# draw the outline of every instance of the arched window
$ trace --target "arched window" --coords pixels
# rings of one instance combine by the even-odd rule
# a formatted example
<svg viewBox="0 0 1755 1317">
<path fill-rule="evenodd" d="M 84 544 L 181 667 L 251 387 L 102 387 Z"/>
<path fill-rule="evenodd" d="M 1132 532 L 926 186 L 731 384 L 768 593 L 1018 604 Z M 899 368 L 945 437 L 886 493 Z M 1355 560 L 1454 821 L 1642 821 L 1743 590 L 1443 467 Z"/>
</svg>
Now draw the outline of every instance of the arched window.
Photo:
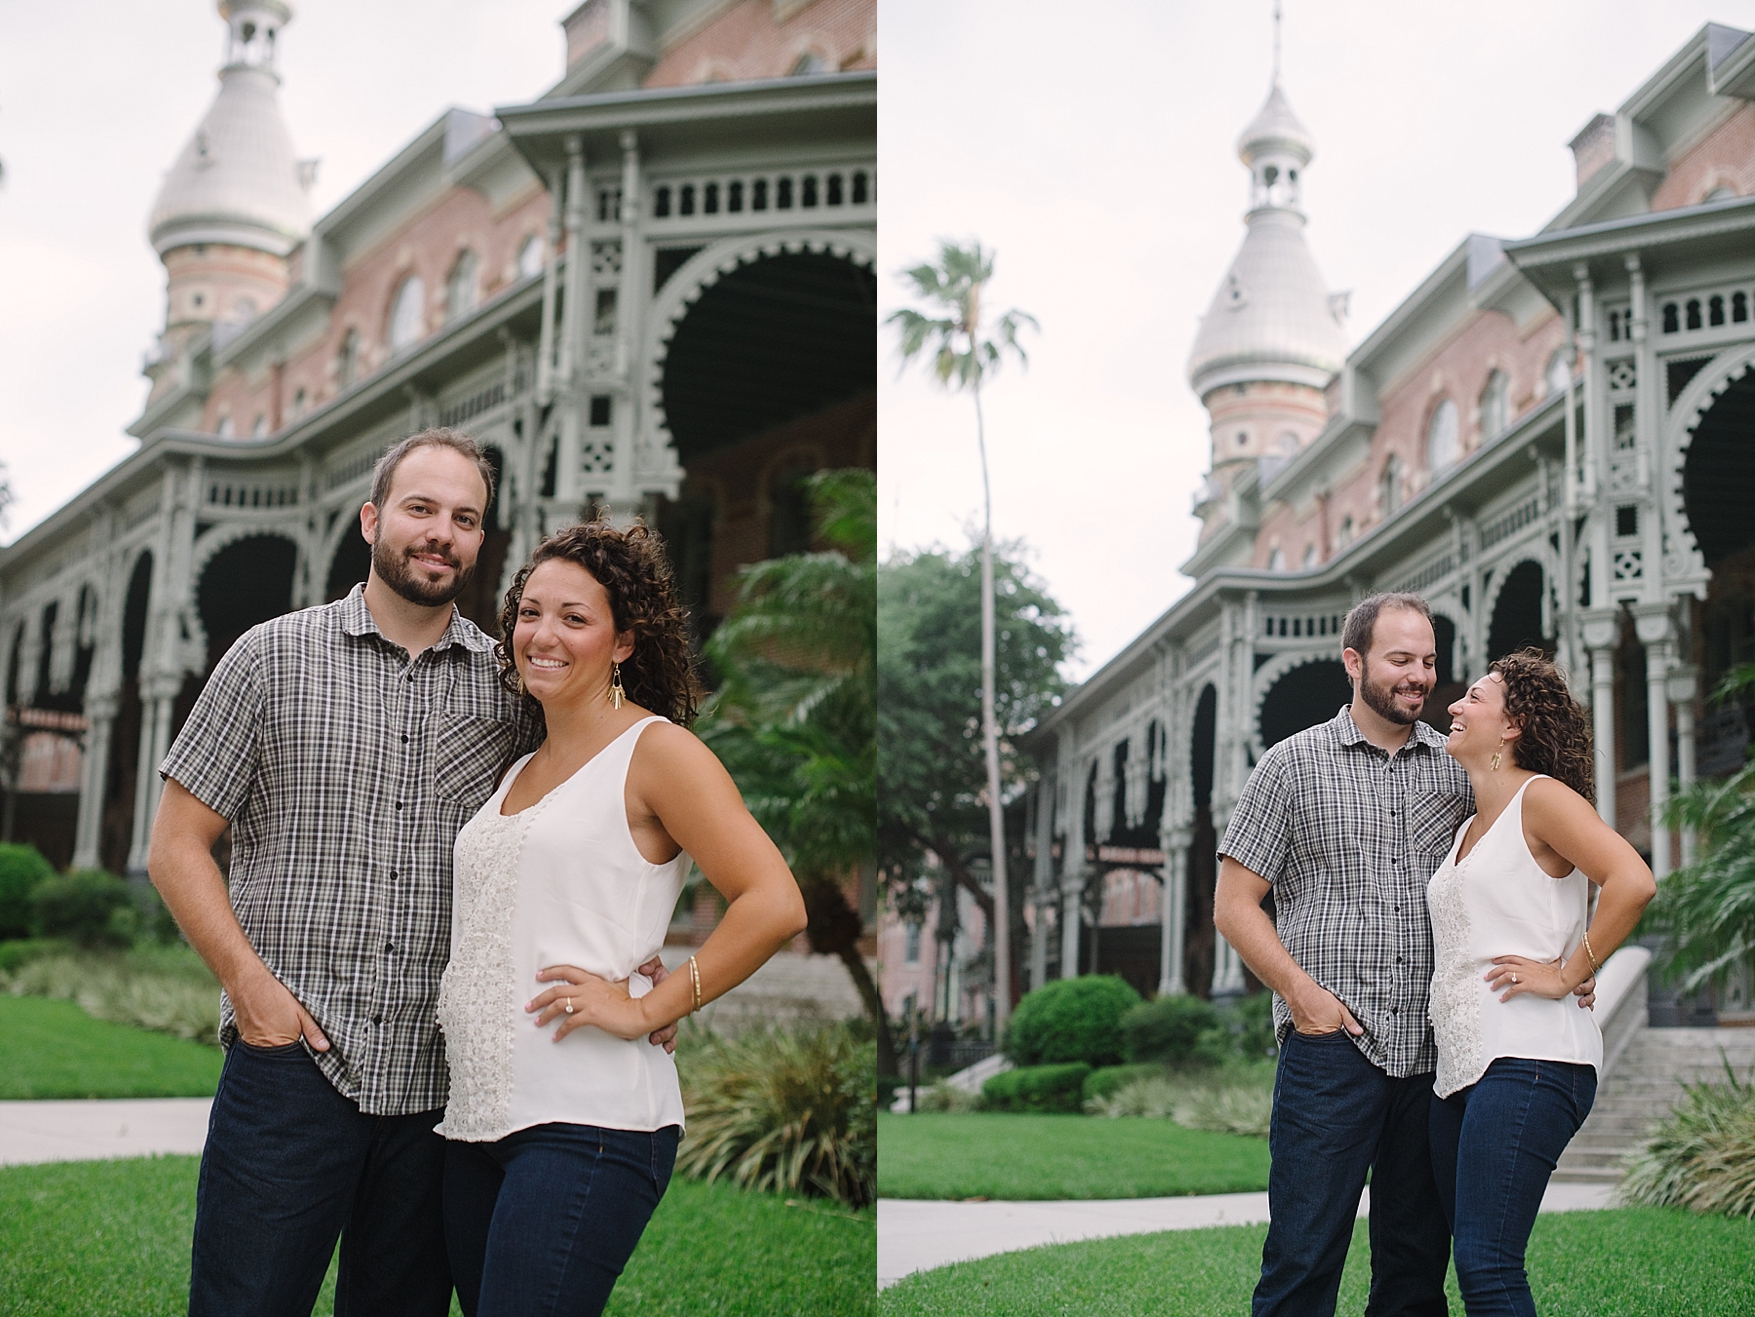
<svg viewBox="0 0 1755 1317">
<path fill-rule="evenodd" d="M 251 438 L 261 438 L 266 436 L 268 432 L 268 422 L 265 414 L 258 414 L 252 426 Z"/>
<path fill-rule="evenodd" d="M 1353 540 L 1355 532 L 1354 521 L 1352 515 L 1346 515 L 1341 521 L 1337 537 L 1337 547 L 1346 547 Z"/>
<path fill-rule="evenodd" d="M 1276 442 L 1281 452 L 1289 456 L 1295 455 L 1300 451 L 1301 443 L 1296 433 L 1287 430 L 1279 436 Z"/>
<path fill-rule="evenodd" d="M 1570 382 L 1571 374 L 1567 348 L 1562 344 L 1550 357 L 1544 375 L 1548 394 L 1557 393 L 1567 388 Z"/>
<path fill-rule="evenodd" d="M 393 299 L 389 328 L 390 345 L 393 351 L 401 351 L 411 346 L 424 337 L 425 294 L 423 280 L 412 274 L 403 281 Z"/>
<path fill-rule="evenodd" d="M 254 319 L 258 313 L 254 300 L 248 297 L 240 297 L 234 301 L 232 310 L 233 318 L 237 322 L 246 324 Z"/>
<path fill-rule="evenodd" d="M 1316 564 L 1316 547 L 1314 543 L 1308 543 L 1305 548 L 1302 560 L 1302 569 L 1311 570 Z"/>
<path fill-rule="evenodd" d="M 1737 198 L 1737 193 L 1730 185 L 1720 184 L 1713 188 L 1703 200 L 1708 203 Z"/>
<path fill-rule="evenodd" d="M 467 249 L 459 254 L 447 282 L 447 320 L 453 320 L 473 310 L 477 304 L 477 258 L 473 252 Z"/>
<path fill-rule="evenodd" d="M 356 331 L 350 328 L 345 334 L 337 355 L 337 384 L 339 389 L 345 389 L 351 386 L 358 376 L 359 364 L 359 337 Z"/>
<path fill-rule="evenodd" d="M 222 438 L 232 438 L 235 434 L 234 422 L 229 414 L 225 414 L 220 417 L 216 431 L 216 436 Z"/>
<path fill-rule="evenodd" d="M 1495 437 L 1504 430 L 1509 418 L 1507 405 L 1508 381 L 1505 372 L 1495 369 L 1490 374 L 1480 397 L 1480 434 L 1483 442 Z"/>
<path fill-rule="evenodd" d="M 1382 515 L 1386 519 L 1401 507 L 1402 465 L 1397 455 L 1391 455 L 1385 463 L 1380 479 L 1380 500 Z"/>
<path fill-rule="evenodd" d="M 1284 552 L 1280 547 L 1276 546 L 1272 551 L 1268 564 L 1268 569 L 1274 571 L 1286 571 L 1286 560 Z"/>
<path fill-rule="evenodd" d="M 306 389 L 301 386 L 295 393 L 291 405 L 291 417 L 296 418 L 302 416 L 308 408 L 308 397 Z"/>
<path fill-rule="evenodd" d="M 520 278 L 530 278 L 542 272 L 545 257 L 544 240 L 540 235 L 533 233 L 525 238 L 518 251 L 517 260 L 517 273 Z"/>
<path fill-rule="evenodd" d="M 1426 451 L 1428 470 L 1434 474 L 1444 471 L 1455 464 L 1460 454 L 1458 413 L 1454 401 L 1445 397 L 1434 411 L 1429 422 L 1426 437 Z"/>
</svg>

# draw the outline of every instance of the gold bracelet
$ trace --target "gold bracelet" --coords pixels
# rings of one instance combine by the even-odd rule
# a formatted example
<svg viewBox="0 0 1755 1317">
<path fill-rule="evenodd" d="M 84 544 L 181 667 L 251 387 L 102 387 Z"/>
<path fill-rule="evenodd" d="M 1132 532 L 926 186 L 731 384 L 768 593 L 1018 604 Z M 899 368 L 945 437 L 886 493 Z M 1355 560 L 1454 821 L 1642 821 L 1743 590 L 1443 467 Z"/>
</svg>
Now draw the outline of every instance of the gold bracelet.
<svg viewBox="0 0 1755 1317">
<path fill-rule="evenodd" d="M 702 994 L 699 971 L 695 956 L 690 956 L 688 963 L 692 988 L 693 1004 L 692 1013 L 700 1011 L 702 1004 Z"/>
<path fill-rule="evenodd" d="M 1601 968 L 1590 945 L 1588 938 L 1588 931 L 1583 936 L 1582 944 L 1592 968 L 1593 976 L 1599 973 Z"/>
</svg>

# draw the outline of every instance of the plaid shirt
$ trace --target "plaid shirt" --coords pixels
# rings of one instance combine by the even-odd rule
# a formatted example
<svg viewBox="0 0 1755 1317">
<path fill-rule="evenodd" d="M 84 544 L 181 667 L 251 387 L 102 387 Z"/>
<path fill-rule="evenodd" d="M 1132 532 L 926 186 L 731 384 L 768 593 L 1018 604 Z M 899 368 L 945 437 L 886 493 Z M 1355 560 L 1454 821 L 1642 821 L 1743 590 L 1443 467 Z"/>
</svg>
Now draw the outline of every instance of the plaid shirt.
<svg viewBox="0 0 1755 1317">
<path fill-rule="evenodd" d="M 1369 1060 L 1395 1078 L 1435 1071 L 1437 1054 L 1426 1017 L 1434 951 L 1425 898 L 1425 885 L 1446 856 L 1456 829 L 1475 806 L 1466 772 L 1444 751 L 1444 739 L 1426 723 L 1416 723 L 1405 747 L 1393 756 L 1367 741 L 1344 706 L 1333 720 L 1302 731 L 1268 749 L 1252 774 L 1232 814 L 1222 852 L 1272 884 L 1278 937 L 1301 968 L 1346 1005 L 1365 1032 L 1354 1042 Z M 1276 1036 L 1282 1041 L 1293 1024 L 1288 1006 L 1275 996 Z"/>
<path fill-rule="evenodd" d="M 449 956 L 453 843 L 458 831 L 493 791 L 499 771 L 533 738 L 512 697 L 497 684 L 491 640 L 455 611 L 443 638 L 414 660 L 380 633 L 358 587 L 341 601 L 281 616 L 247 631 L 217 665 L 159 771 L 233 823 L 229 897 L 241 927 L 270 970 L 310 1012 L 332 1044 L 314 1059 L 336 1089 L 369 1114 L 411 1114 L 440 1108 L 447 1098 L 447 1073 L 435 1012 L 439 982 Z M 237 1034 L 231 1002 L 222 997 L 221 1043 L 229 1046 Z"/>
</svg>

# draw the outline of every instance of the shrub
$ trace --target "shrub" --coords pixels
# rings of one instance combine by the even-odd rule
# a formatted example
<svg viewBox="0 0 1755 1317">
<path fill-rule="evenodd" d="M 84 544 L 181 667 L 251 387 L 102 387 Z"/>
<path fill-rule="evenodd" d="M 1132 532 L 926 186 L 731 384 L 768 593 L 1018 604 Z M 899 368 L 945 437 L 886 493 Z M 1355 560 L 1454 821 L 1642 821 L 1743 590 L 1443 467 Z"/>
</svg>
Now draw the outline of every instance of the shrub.
<svg viewBox="0 0 1755 1317">
<path fill-rule="evenodd" d="M 928 1112 L 960 1114 L 980 1110 L 984 1104 L 981 1096 L 952 1086 L 940 1079 L 927 1087 L 918 1088 L 916 1095 L 916 1111 L 924 1113 Z"/>
<path fill-rule="evenodd" d="M 217 1046 L 220 986 L 198 956 L 188 947 L 141 946 L 123 953 L 101 950 L 73 950 L 64 943 L 15 944 L 40 948 L 0 978 L 0 988 L 15 995 L 33 995 L 71 1000 L 96 1019 L 131 1025 Z"/>
<path fill-rule="evenodd" d="M 82 947 L 126 947 L 132 944 L 140 926 L 140 916 L 127 883 L 101 870 L 81 870 L 43 880 L 32 894 L 32 933 L 39 937 L 62 937 Z"/>
<path fill-rule="evenodd" d="M 1194 1058 L 1203 1033 L 1218 1025 L 1218 1013 L 1209 1002 L 1187 994 L 1167 994 L 1132 1008 L 1122 1017 L 1121 1027 L 1126 1053 L 1130 1061 L 1182 1064 Z"/>
<path fill-rule="evenodd" d="M 1083 1083 L 1093 1068 L 1084 1062 L 1023 1067 L 1000 1073 L 987 1080 L 982 1091 L 983 1104 L 988 1110 L 1026 1112 L 1077 1112 L 1081 1110 Z"/>
<path fill-rule="evenodd" d="M 1110 1118 L 1134 1117 L 1167 1118 L 1186 1128 L 1264 1137 L 1268 1135 L 1272 1109 L 1272 1087 L 1242 1071 L 1224 1075 L 1169 1075 L 1160 1070 L 1157 1074 L 1138 1077 L 1107 1095 L 1094 1096 L 1084 1107 L 1090 1114 Z"/>
<path fill-rule="evenodd" d="M 58 939 L 20 939 L 0 942 L 0 985 L 4 984 L 5 978 L 32 961 L 43 957 L 67 953 L 70 949 L 69 944 Z"/>
<path fill-rule="evenodd" d="M 32 895 L 38 885 L 55 876 L 55 870 L 33 845 L 0 844 L 0 939 L 20 939 L 29 936 L 31 931 Z"/>
<path fill-rule="evenodd" d="M 818 1029 L 752 1030 L 732 1040 L 700 1030 L 685 1037 L 686 1056 L 680 1068 L 689 1129 L 675 1164 L 682 1174 L 711 1181 L 723 1176 L 743 1188 L 826 1196 L 858 1207 L 873 1202 L 876 1190 L 876 1042 L 859 1040 L 844 1024 Z"/>
<path fill-rule="evenodd" d="M 1127 1064 L 1094 1069 L 1084 1082 L 1081 1095 L 1086 1103 L 1097 1099 L 1110 1097 L 1121 1088 L 1139 1079 L 1165 1076 L 1164 1066 L 1157 1064 Z"/>
<path fill-rule="evenodd" d="M 1630 1156 L 1620 1194 L 1625 1203 L 1679 1207 L 1703 1213 L 1755 1219 L 1755 1083 L 1740 1083 L 1727 1065 L 1727 1082 L 1685 1085 L 1686 1095 L 1643 1148 Z"/>
<path fill-rule="evenodd" d="M 1006 1033 L 1005 1052 L 1020 1067 L 1083 1061 L 1093 1067 L 1117 1064 L 1124 1059 L 1120 1018 L 1141 1001 L 1137 992 L 1122 979 L 1112 976 L 1086 976 L 1051 981 L 1021 999 Z"/>
</svg>

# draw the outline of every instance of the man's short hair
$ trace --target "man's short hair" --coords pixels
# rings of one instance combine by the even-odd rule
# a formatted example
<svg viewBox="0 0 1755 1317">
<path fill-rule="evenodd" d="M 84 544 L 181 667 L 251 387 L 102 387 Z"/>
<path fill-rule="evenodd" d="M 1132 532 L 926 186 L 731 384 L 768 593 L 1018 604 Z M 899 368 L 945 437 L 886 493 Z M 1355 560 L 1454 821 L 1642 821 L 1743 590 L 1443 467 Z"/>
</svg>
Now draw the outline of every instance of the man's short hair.
<svg viewBox="0 0 1755 1317">
<path fill-rule="evenodd" d="M 1431 625 L 1433 616 L 1427 601 L 1416 593 L 1383 592 L 1369 596 L 1358 603 L 1347 613 L 1343 626 L 1342 639 L 1343 649 L 1352 649 L 1364 657 L 1368 655 L 1379 614 L 1385 609 L 1403 609 L 1416 612 Z"/>
<path fill-rule="evenodd" d="M 496 484 L 496 471 L 477 441 L 463 432 L 449 428 L 433 427 L 419 432 L 399 442 L 386 451 L 375 465 L 369 501 L 381 511 L 390 494 L 395 472 L 403 459 L 416 450 L 431 447 L 443 447 L 458 453 L 473 463 L 484 483 L 486 496 L 482 511 L 484 518 L 494 499 Z"/>
</svg>

